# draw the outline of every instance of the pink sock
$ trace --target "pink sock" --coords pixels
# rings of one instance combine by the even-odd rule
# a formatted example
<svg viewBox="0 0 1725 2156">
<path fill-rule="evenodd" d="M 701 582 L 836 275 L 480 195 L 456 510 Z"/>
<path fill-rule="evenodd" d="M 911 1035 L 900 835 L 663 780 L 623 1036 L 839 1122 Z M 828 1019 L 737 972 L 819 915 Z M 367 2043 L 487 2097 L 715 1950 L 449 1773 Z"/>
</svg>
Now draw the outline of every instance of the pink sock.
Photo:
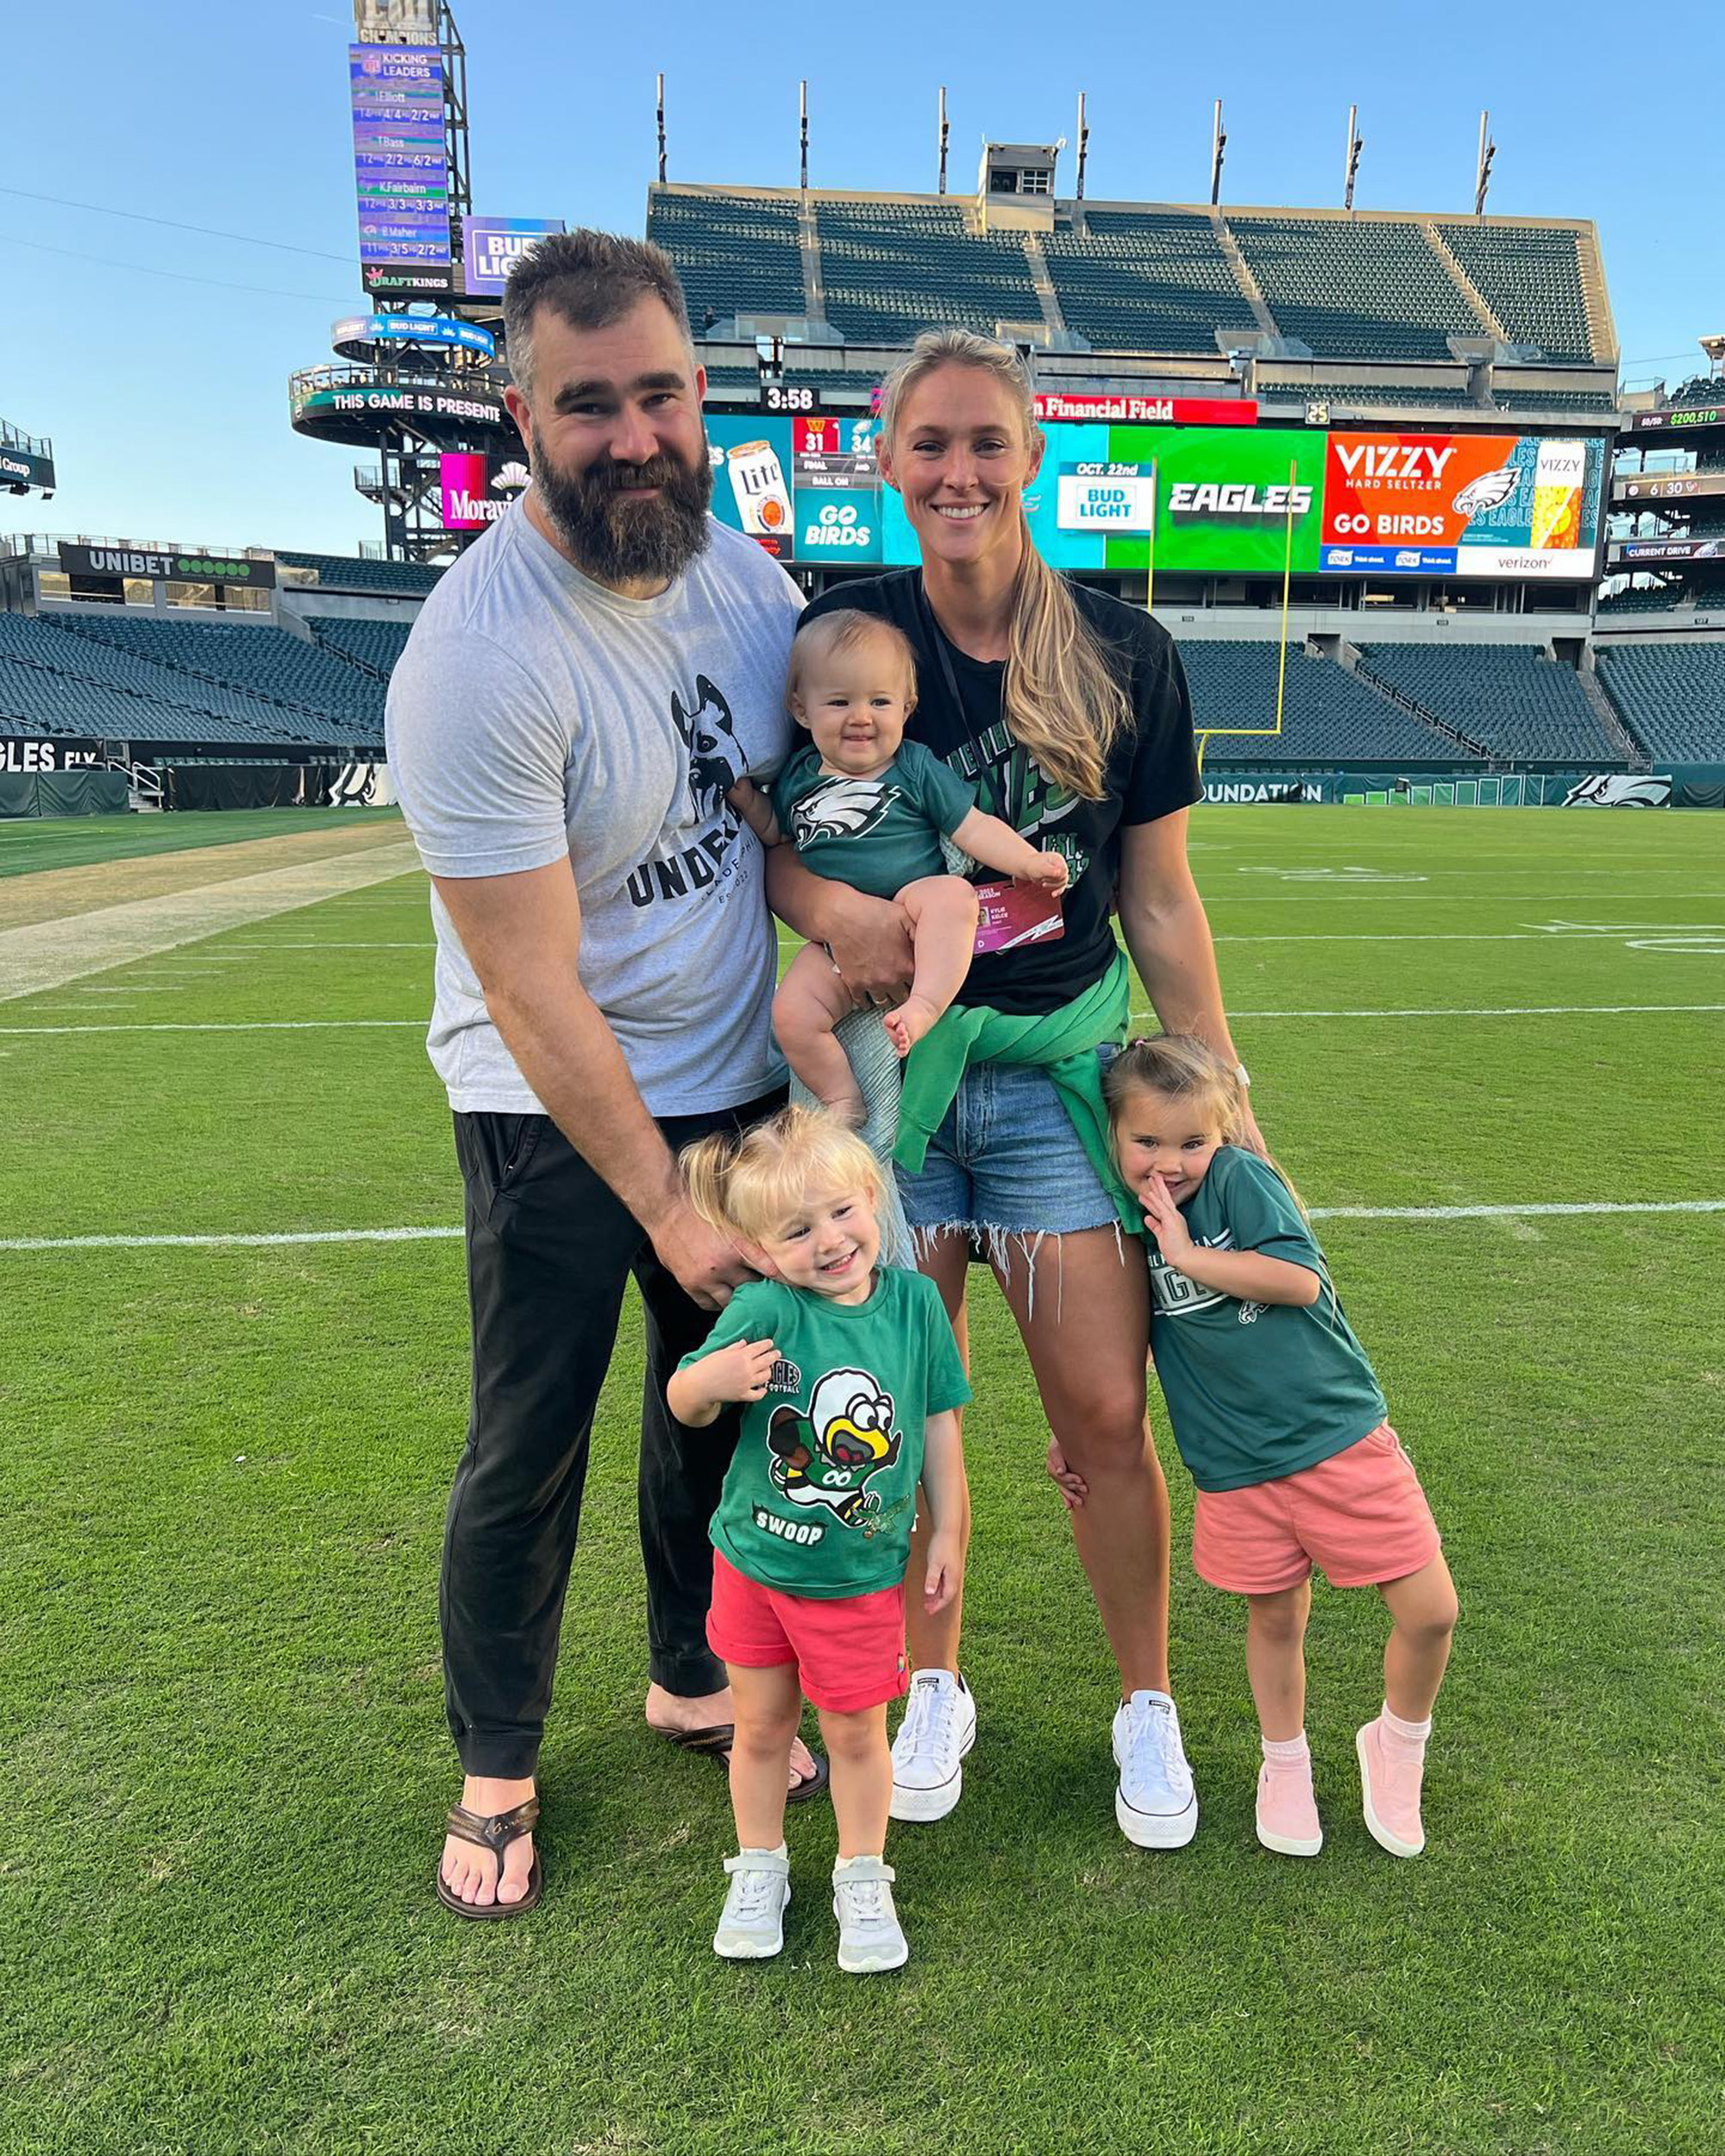
<svg viewBox="0 0 1725 2156">
<path fill-rule="evenodd" d="M 1416 1765 L 1422 1764 L 1432 1727 L 1430 1716 L 1418 1722 L 1403 1720 L 1394 1714 L 1385 1702 L 1380 1721 L 1381 1739 L 1386 1758 Z"/>
<path fill-rule="evenodd" d="M 1273 1766 L 1300 1764 L 1309 1764 L 1309 1750 L 1306 1733 L 1302 1731 L 1295 1739 L 1288 1740 L 1272 1740 L 1266 1738 L 1261 1738 L 1263 1754 L 1266 1764 Z"/>
</svg>

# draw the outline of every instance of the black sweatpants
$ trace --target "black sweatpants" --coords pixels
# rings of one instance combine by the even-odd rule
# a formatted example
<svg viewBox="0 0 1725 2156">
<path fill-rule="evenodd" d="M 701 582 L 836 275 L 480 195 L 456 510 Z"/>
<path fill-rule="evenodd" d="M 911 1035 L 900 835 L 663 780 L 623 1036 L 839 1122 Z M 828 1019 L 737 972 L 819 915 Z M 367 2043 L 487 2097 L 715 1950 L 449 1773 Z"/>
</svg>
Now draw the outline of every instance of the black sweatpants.
<svg viewBox="0 0 1725 2156">
<path fill-rule="evenodd" d="M 673 1693 L 696 1696 L 721 1688 L 725 1677 L 704 1637 L 712 1571 L 708 1529 L 737 1432 L 735 1413 L 696 1432 L 674 1421 L 663 1399 L 677 1361 L 705 1338 L 712 1322 L 659 1262 L 643 1229 L 548 1116 L 458 1112 L 455 1139 L 466 1189 L 466 1236 L 474 1351 L 470 1426 L 449 1500 L 440 1590 L 448 1720 L 467 1772 L 517 1778 L 534 1774 L 550 1698 L 564 1599 L 576 1539 L 595 1404 L 612 1357 L 626 1277 L 633 1273 L 646 1307 L 647 1351 L 639 1466 L 639 1524 L 645 1570 L 650 1678 Z M 716 1129 L 741 1129 L 781 1106 L 779 1095 L 707 1115 L 660 1119 L 660 1129 L 674 1150 Z"/>
</svg>

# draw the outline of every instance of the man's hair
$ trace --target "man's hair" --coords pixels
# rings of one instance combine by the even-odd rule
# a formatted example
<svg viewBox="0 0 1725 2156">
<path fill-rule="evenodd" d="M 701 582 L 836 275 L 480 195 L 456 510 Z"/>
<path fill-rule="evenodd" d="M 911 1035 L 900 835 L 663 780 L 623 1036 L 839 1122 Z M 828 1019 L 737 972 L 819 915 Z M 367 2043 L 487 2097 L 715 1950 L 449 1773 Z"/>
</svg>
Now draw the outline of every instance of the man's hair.
<svg viewBox="0 0 1725 2156">
<path fill-rule="evenodd" d="M 685 343 L 693 346 L 685 298 L 670 257 L 651 242 L 580 228 L 567 234 L 548 235 L 521 256 L 508 276 L 504 296 L 504 317 L 507 355 L 513 379 L 524 393 L 531 396 L 533 326 L 539 308 L 549 308 L 574 329 L 603 329 L 624 317 L 643 294 L 653 294 L 665 305 Z"/>
</svg>

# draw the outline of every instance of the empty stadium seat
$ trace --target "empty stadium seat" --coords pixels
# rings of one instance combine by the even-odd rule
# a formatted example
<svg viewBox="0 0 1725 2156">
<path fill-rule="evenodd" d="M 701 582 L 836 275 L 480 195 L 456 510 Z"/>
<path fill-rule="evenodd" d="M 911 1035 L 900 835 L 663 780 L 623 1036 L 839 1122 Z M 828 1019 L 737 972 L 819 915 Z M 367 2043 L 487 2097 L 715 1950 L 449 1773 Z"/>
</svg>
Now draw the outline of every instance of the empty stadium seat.
<svg viewBox="0 0 1725 2156">
<path fill-rule="evenodd" d="M 1528 646 L 1375 642 L 1361 647 L 1362 665 L 1371 674 L 1496 755 L 1519 759 L 1618 763 L 1622 754 L 1604 731 L 1575 670 Z"/>
<path fill-rule="evenodd" d="M 1628 724 L 1655 759 L 1675 762 L 1725 761 L 1725 637 L 1687 642 L 1632 643 L 1600 649 L 1597 664 L 1601 681 Z"/>
<path fill-rule="evenodd" d="M 155 664 L 209 680 L 225 682 L 271 701 L 314 713 L 369 742 L 381 738 L 384 699 L 381 686 L 373 676 L 319 646 L 273 626 L 180 623 L 160 618 L 129 618 L 117 611 L 110 614 L 68 617 L 64 625 L 74 633 L 134 654 Z"/>
<path fill-rule="evenodd" d="M 312 616 L 307 624 L 322 645 L 386 681 L 405 648 L 412 625 L 407 622 L 349 619 L 346 617 Z"/>
</svg>

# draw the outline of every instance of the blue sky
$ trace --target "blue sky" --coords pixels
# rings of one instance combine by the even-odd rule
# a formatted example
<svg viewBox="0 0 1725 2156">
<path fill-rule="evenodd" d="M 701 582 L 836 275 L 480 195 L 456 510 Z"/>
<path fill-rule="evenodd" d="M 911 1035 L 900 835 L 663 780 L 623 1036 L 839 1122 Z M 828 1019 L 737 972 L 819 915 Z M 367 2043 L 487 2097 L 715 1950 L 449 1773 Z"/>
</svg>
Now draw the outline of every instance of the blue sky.
<svg viewBox="0 0 1725 2156">
<path fill-rule="evenodd" d="M 1359 104 L 1362 208 L 1470 210 L 1479 108 L 1489 105 L 1499 147 L 1490 204 L 1495 212 L 1595 219 L 1629 382 L 1696 372 L 1698 335 L 1725 330 L 1725 132 L 1717 124 L 1725 16 L 1705 7 L 1640 16 L 1592 4 L 1492 10 L 1484 39 L 1458 10 L 1387 6 L 1209 8 L 1173 22 L 1146 5 L 1059 9 L 999 0 L 984 11 L 882 0 L 865 10 L 573 8 L 533 0 L 460 0 L 456 15 L 467 50 L 475 210 L 641 230 L 654 162 L 654 72 L 666 70 L 673 179 L 794 185 L 798 79 L 810 80 L 814 185 L 933 189 L 937 88 L 948 85 L 954 182 L 972 185 L 982 140 L 1072 137 L 1081 88 L 1093 131 L 1086 192 L 1099 197 L 1198 200 L 1208 194 L 1212 100 L 1223 97 L 1230 138 L 1223 200 L 1301 205 L 1339 201 L 1348 103 Z M 22 7 L 9 12 L 0 186 L 270 239 L 293 254 L 0 194 L 0 417 L 54 438 L 62 482 L 52 505 L 0 496 L 0 527 L 350 550 L 381 523 L 348 484 L 357 452 L 304 442 L 287 427 L 285 380 L 293 367 L 327 360 L 329 323 L 359 302 L 344 49 L 353 28 L 342 0 L 179 0 L 170 9 L 90 0 L 77 7 Z"/>
</svg>

